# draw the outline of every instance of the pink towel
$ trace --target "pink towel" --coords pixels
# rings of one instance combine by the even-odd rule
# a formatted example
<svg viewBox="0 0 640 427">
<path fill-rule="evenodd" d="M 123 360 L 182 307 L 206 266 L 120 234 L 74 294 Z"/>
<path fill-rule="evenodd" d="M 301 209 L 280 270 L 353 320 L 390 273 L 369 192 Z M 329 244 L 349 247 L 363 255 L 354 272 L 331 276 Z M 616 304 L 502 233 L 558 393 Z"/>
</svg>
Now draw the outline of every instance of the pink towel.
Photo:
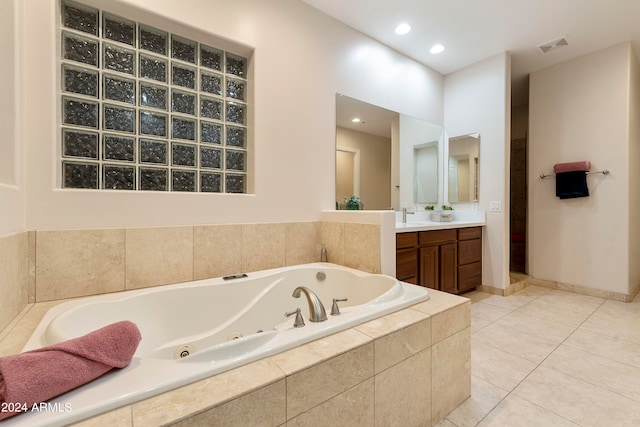
<svg viewBox="0 0 640 427">
<path fill-rule="evenodd" d="M 22 412 L 27 407 L 29 411 L 33 404 L 45 401 L 93 380 L 114 368 L 123 368 L 129 364 L 141 339 L 140 331 L 135 324 L 129 321 L 121 321 L 104 327 L 80 337 L 46 347 L 18 354 L 0 358 L 0 404 L 4 408 L 17 407 L 15 412 L 0 412 L 0 420 Z M 8 406 L 5 402 L 14 404 Z"/>
<path fill-rule="evenodd" d="M 590 161 L 580 161 L 578 162 L 562 163 L 554 165 L 554 173 L 560 173 L 578 171 L 589 171 L 591 167 Z"/>
</svg>

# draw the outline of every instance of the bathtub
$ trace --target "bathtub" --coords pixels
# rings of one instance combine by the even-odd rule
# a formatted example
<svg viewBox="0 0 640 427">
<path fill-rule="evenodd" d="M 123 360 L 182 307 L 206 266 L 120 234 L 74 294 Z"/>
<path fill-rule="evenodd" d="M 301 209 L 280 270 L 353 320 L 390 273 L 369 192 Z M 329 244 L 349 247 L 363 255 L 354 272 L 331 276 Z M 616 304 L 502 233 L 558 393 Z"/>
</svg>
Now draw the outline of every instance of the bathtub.
<svg viewBox="0 0 640 427">
<path fill-rule="evenodd" d="M 278 353 L 330 334 L 338 332 L 428 299 L 428 291 L 424 288 L 398 281 L 390 276 L 368 274 L 352 269 L 328 263 L 313 263 L 298 266 L 274 269 L 223 278 L 218 278 L 83 298 L 60 304 L 48 310 L 22 351 L 26 351 L 77 337 L 119 320 L 131 320 L 138 325 L 143 338 L 130 365 L 120 370 L 115 370 L 92 382 L 51 400 L 48 410 L 22 414 L 0 422 L 0 427 L 19 426 L 58 426 L 81 420 Z M 292 294 L 297 286 L 305 286 L 317 294 L 326 309 L 328 320 L 321 322 L 310 322 L 308 303 L 304 296 L 295 299 Z M 306 326 L 294 328 L 295 316 L 285 317 L 284 313 L 301 309 Z M 339 303 L 341 315 L 330 315 L 333 298 L 348 300 Z"/>
</svg>

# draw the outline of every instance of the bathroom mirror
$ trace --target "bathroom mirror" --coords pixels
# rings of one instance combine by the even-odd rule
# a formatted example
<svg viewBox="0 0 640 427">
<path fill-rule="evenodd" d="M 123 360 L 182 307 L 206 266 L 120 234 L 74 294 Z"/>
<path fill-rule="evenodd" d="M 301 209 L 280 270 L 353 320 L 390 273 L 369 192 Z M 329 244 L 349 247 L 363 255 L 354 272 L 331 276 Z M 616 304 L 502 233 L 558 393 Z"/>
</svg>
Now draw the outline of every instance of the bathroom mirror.
<svg viewBox="0 0 640 427">
<path fill-rule="evenodd" d="M 398 211 L 402 205 L 412 206 L 416 203 L 435 204 L 442 204 L 444 133 L 442 127 L 346 96 L 338 94 L 336 98 L 336 202 L 338 203 L 345 197 L 358 196 L 367 210 L 393 209 Z"/>
<path fill-rule="evenodd" d="M 479 148 L 480 138 L 479 134 L 470 134 L 449 138 L 448 143 L 448 203 L 478 202 L 479 197 Z"/>
</svg>

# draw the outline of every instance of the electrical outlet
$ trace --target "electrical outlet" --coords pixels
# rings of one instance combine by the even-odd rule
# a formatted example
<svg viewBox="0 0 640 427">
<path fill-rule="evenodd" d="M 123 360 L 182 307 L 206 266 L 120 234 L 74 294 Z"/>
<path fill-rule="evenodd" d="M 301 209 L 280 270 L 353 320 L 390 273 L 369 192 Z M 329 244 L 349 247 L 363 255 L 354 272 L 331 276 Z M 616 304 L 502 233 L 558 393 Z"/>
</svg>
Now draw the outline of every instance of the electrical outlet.
<svg viewBox="0 0 640 427">
<path fill-rule="evenodd" d="M 501 201 L 490 201 L 490 211 L 493 212 L 499 212 L 502 210 L 501 205 Z"/>
</svg>

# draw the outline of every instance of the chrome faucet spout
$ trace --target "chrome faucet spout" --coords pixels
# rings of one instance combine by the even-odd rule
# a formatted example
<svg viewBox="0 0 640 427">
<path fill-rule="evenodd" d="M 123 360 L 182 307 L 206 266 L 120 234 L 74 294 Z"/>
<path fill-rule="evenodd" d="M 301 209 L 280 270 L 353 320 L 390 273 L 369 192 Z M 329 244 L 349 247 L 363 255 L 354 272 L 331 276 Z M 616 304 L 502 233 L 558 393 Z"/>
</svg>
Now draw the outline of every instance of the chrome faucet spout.
<svg viewBox="0 0 640 427">
<path fill-rule="evenodd" d="M 298 286 L 293 292 L 292 297 L 299 298 L 301 293 L 304 293 L 308 303 L 310 316 L 309 319 L 312 322 L 318 322 L 327 321 L 327 316 L 326 311 L 321 301 L 318 297 L 313 291 L 308 288 L 303 286 Z"/>
</svg>

